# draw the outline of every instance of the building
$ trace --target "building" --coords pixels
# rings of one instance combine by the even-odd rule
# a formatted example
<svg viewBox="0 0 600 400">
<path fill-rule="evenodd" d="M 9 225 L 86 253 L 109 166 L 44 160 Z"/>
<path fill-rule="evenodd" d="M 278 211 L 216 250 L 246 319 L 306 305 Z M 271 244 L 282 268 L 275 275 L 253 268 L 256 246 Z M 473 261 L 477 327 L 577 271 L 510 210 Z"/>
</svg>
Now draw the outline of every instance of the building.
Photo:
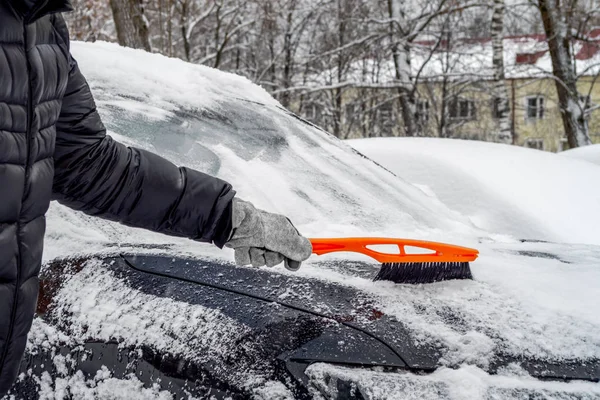
<svg viewBox="0 0 600 400">
<path fill-rule="evenodd" d="M 436 50 L 432 52 L 433 42 L 421 41 L 411 50 L 411 65 L 415 88 L 416 115 L 419 125 L 419 136 L 463 138 L 475 140 L 498 141 L 497 100 L 492 97 L 492 39 L 463 39 L 436 45 Z M 348 70 L 343 83 L 334 80 L 338 75 L 336 71 L 325 71 L 316 78 L 321 86 L 333 88 L 303 98 L 302 113 L 310 120 L 343 138 L 402 135 L 404 131 L 398 100 L 400 94 L 394 83 L 395 72 L 389 60 L 370 59 L 356 62 Z M 519 145 L 550 151 L 561 151 L 567 147 L 546 38 L 542 34 L 504 38 L 505 85 L 508 93 L 511 112 L 512 143 Z M 587 112 L 590 137 L 594 143 L 600 143 L 600 28 L 590 32 L 590 41 L 573 44 L 580 96 L 580 107 Z"/>
</svg>

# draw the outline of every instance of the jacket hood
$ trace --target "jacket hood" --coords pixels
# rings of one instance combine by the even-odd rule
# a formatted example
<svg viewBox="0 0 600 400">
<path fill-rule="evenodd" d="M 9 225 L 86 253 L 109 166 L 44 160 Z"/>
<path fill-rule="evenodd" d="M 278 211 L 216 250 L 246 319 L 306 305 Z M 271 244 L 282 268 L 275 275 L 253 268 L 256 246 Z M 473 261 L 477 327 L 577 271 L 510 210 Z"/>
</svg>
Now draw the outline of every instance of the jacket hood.
<svg viewBox="0 0 600 400">
<path fill-rule="evenodd" d="M 7 0 L 18 13 L 24 18 L 26 22 L 32 22 L 41 17 L 50 13 L 65 12 L 73 10 L 73 8 L 69 0 Z"/>
</svg>

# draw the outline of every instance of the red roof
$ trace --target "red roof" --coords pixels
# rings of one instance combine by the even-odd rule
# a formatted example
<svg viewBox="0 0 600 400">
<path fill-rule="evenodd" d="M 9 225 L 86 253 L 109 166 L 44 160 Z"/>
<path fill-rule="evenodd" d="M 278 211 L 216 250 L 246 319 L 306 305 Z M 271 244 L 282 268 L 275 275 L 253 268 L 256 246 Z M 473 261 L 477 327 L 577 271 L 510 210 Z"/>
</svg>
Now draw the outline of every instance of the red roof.
<svg viewBox="0 0 600 400">
<path fill-rule="evenodd" d="M 597 55 L 600 51 L 600 28 L 597 28 L 590 31 L 587 40 L 582 42 L 582 47 L 579 51 L 574 57 L 578 60 L 587 60 L 592 58 Z"/>
<path fill-rule="evenodd" d="M 578 60 L 587 60 L 592 58 L 600 53 L 600 28 L 594 28 L 589 32 L 585 41 L 580 41 L 583 45 L 574 57 Z M 516 64 L 535 64 L 547 51 L 546 50 L 533 53 L 520 53 L 516 54 Z M 527 34 L 525 35 L 516 35 L 503 37 L 504 39 L 513 41 L 526 40 L 535 40 L 539 42 L 546 41 L 546 34 Z M 456 40 L 462 44 L 483 44 L 493 40 L 490 38 L 465 38 Z M 416 41 L 417 45 L 432 47 L 437 42 L 429 40 Z M 443 40 L 439 48 L 442 52 L 448 50 L 448 42 Z"/>
<path fill-rule="evenodd" d="M 521 39 L 534 40 L 541 42 L 546 41 L 546 36 L 543 34 L 527 34 L 525 35 L 519 35 L 505 36 L 504 39 L 517 41 Z M 457 43 L 466 44 L 484 44 L 491 41 L 493 39 L 489 37 L 485 38 L 465 38 L 455 39 Z M 414 43 L 423 46 L 433 46 L 438 42 L 434 40 L 418 40 Z M 448 41 L 442 40 L 440 44 L 440 49 L 447 49 Z M 600 36 L 600 28 L 598 33 Z"/>
<path fill-rule="evenodd" d="M 536 64 L 539 59 L 547 52 L 546 50 L 542 50 L 542 51 L 531 53 L 517 53 L 516 56 L 515 63 L 518 65 L 528 64 L 532 65 Z"/>
</svg>

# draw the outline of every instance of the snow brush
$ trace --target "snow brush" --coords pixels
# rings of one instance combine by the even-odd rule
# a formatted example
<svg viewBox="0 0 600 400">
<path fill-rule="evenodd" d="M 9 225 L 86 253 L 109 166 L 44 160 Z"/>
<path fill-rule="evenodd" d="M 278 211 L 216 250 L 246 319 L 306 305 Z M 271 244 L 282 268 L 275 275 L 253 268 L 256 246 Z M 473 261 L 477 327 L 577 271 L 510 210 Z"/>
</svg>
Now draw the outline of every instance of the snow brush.
<svg viewBox="0 0 600 400">
<path fill-rule="evenodd" d="M 418 284 L 457 279 L 472 279 L 469 263 L 478 257 L 479 250 L 447 244 L 425 241 L 405 239 L 381 238 L 320 238 L 318 239 L 310 239 L 313 247 L 313 254 L 321 255 L 336 252 L 357 252 L 369 256 L 382 263 L 381 268 L 373 281 L 386 280 L 398 283 Z M 393 245 L 394 252 L 390 253 L 377 251 L 375 247 Z"/>
</svg>

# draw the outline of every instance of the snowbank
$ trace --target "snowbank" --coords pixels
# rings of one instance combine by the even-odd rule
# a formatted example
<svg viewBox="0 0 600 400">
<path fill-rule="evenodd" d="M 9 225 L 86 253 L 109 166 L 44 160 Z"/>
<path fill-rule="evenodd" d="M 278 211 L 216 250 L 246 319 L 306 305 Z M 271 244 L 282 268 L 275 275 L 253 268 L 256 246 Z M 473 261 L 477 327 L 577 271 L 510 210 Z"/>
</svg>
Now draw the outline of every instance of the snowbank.
<svg viewBox="0 0 600 400">
<path fill-rule="evenodd" d="M 555 241 L 569 243 L 600 244 L 600 186 L 592 183 L 598 182 L 600 171 L 598 166 L 550 153 L 508 145 L 447 139 L 419 138 L 377 138 L 348 141 L 352 146 L 399 176 L 419 187 L 433 199 L 438 199 L 452 210 L 468 217 L 473 224 L 487 231 L 511 235 L 516 238 Z M 598 147 L 592 146 L 592 151 L 597 151 Z"/>
<path fill-rule="evenodd" d="M 595 164 L 600 166 L 600 144 L 594 144 L 596 145 L 591 145 L 568 150 L 558 153 L 560 155 L 576 159 L 587 161 Z"/>
</svg>

